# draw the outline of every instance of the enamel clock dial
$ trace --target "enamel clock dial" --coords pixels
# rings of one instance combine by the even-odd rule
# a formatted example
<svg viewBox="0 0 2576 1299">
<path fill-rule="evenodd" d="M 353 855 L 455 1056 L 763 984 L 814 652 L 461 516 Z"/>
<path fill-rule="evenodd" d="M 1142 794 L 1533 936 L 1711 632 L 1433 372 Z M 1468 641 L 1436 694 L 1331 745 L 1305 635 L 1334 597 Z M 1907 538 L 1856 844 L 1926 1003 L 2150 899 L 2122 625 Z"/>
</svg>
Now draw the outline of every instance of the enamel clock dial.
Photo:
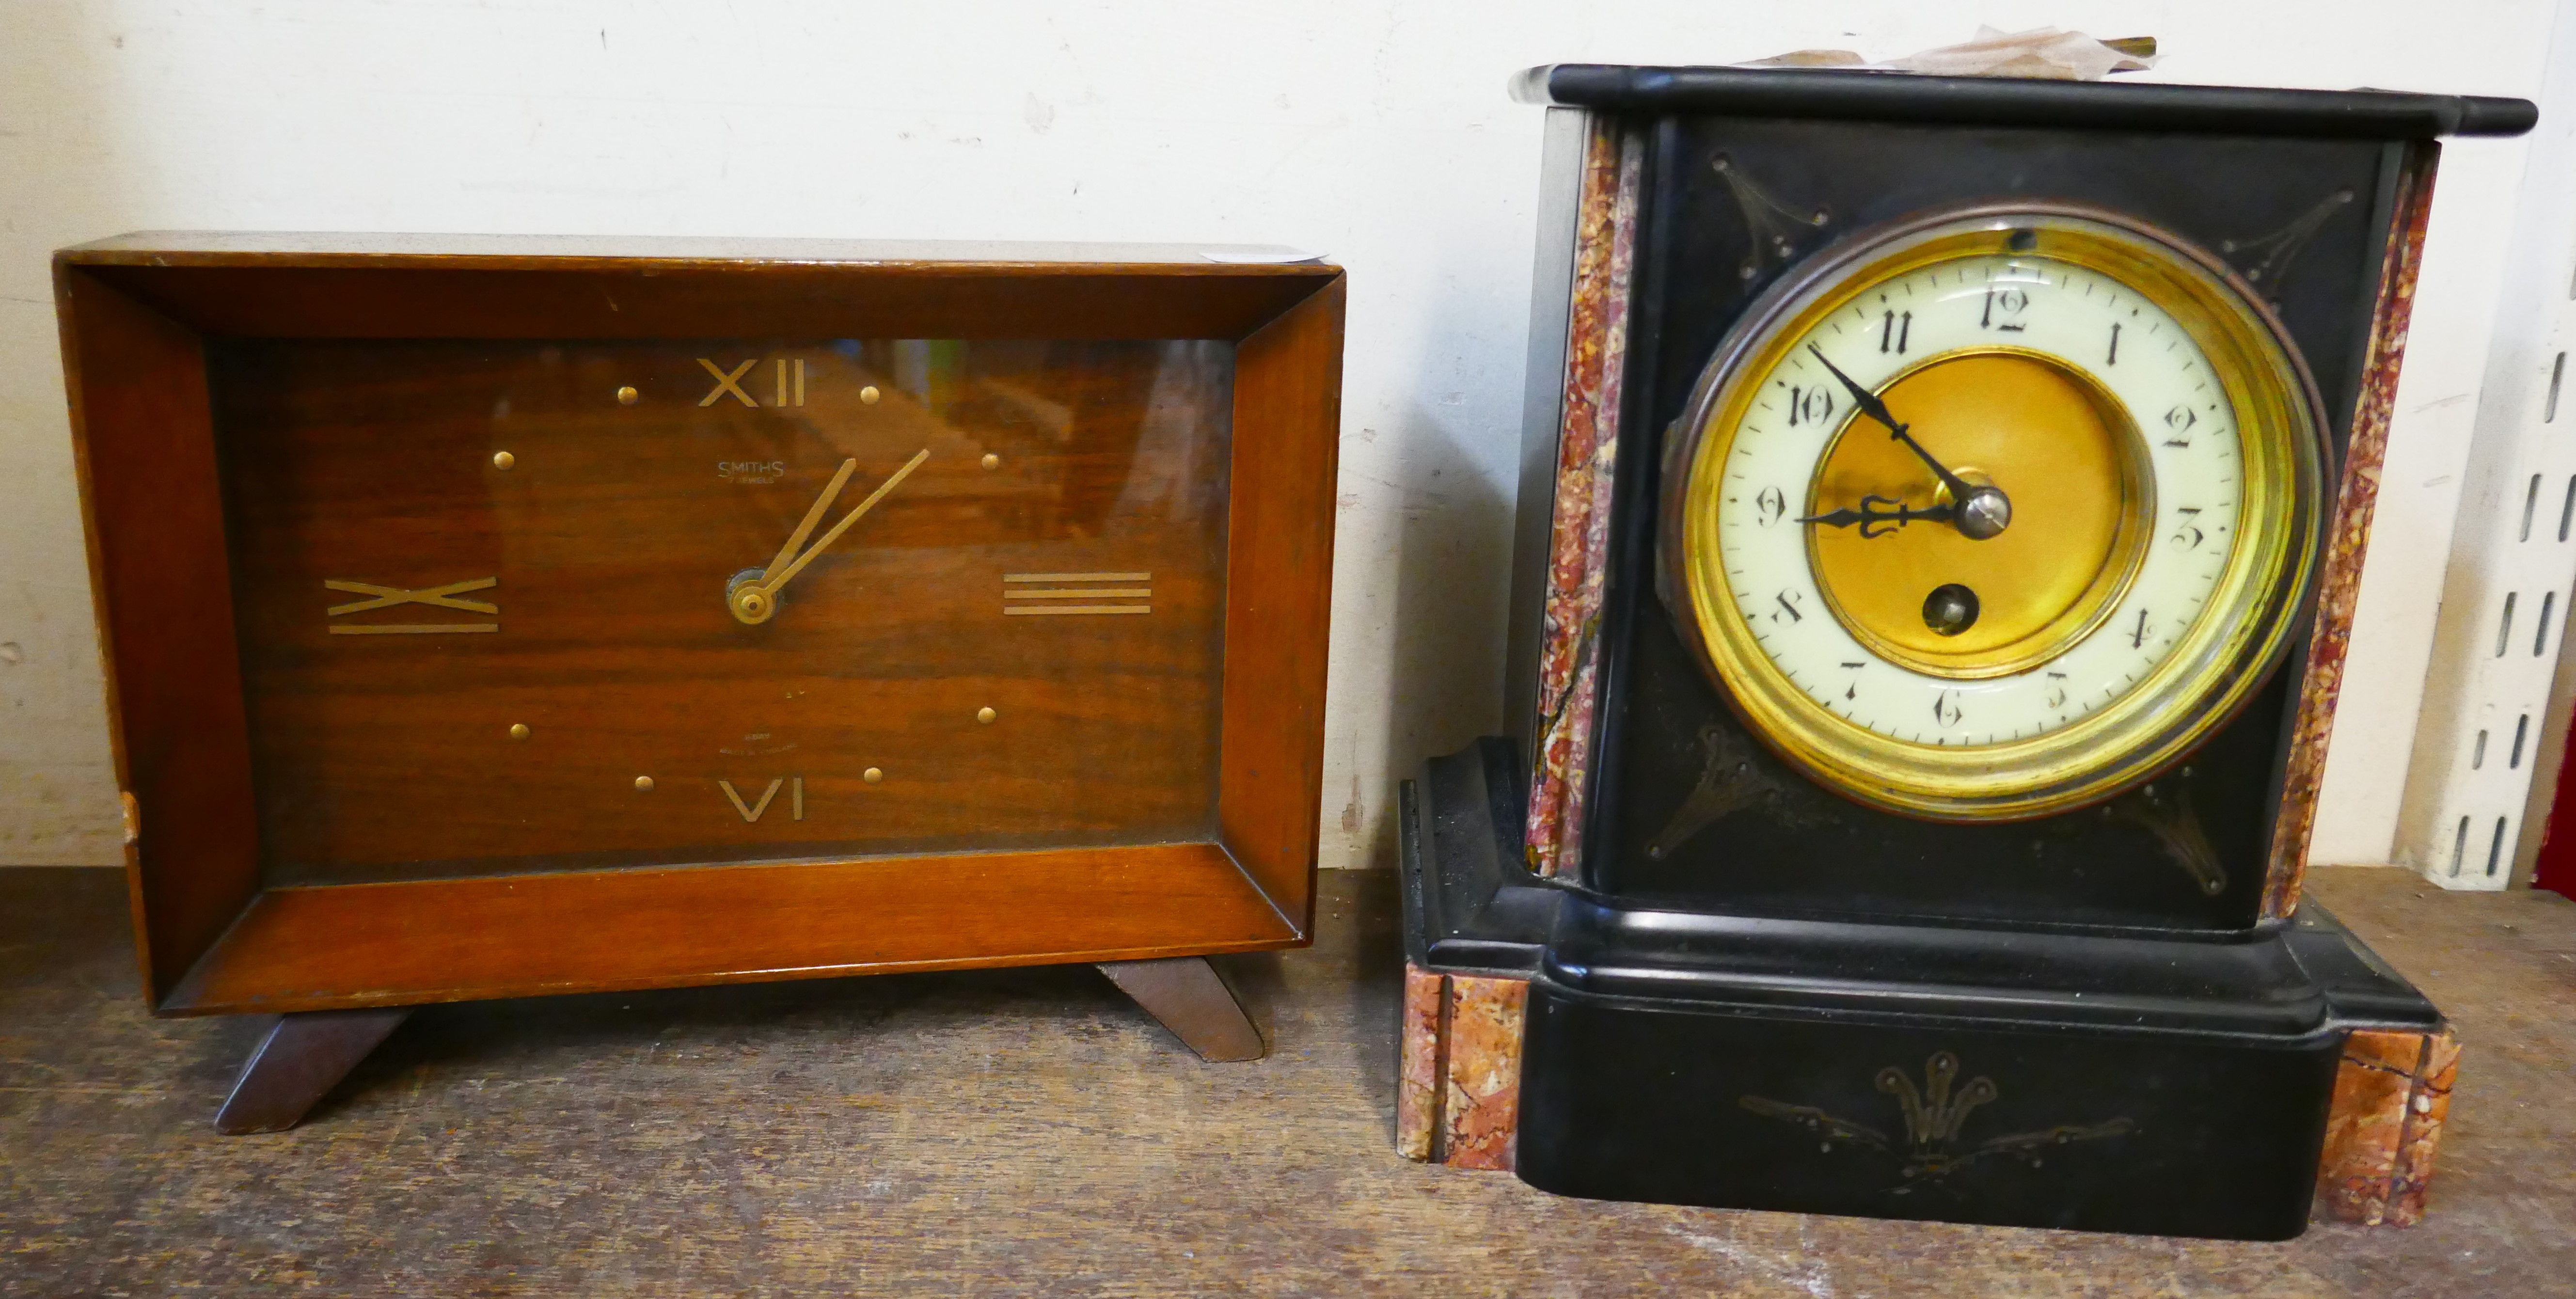
<svg viewBox="0 0 2576 1299">
<path fill-rule="evenodd" d="M 2058 812 L 2147 779 L 2232 713 L 2277 661 L 2316 560 L 2326 453 L 2312 385 L 2267 313 L 2212 258 L 2133 220 L 2073 209 L 2014 208 L 1942 212 L 1857 237 L 1765 295 L 1710 364 L 1670 454 L 1663 576 L 1686 634 L 1759 736 L 1828 786 L 1874 806 L 1940 820 L 2012 819 Z"/>
<path fill-rule="evenodd" d="M 1214 805 L 1232 350 L 1225 342 L 717 339 L 626 344 L 249 340 L 226 344 L 219 398 L 235 532 L 236 587 L 265 845 L 280 879 L 324 881 L 450 874 L 535 864 L 622 865 L 843 853 L 1049 847 L 1189 837 Z"/>
</svg>

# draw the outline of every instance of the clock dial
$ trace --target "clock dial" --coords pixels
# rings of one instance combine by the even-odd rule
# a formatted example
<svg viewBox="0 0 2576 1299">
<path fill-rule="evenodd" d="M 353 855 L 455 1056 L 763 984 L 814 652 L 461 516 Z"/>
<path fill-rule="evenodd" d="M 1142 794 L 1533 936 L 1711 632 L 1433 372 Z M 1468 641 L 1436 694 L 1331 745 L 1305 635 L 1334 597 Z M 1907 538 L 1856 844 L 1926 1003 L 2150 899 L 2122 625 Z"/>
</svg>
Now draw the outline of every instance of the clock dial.
<svg viewBox="0 0 2576 1299">
<path fill-rule="evenodd" d="M 2276 613 L 2295 605 L 2313 556 L 2322 456 L 2308 383 L 2257 307 L 2188 252 L 2127 228 L 2058 213 L 1937 219 L 1860 244 L 1774 295 L 1712 364 L 1676 461 L 1666 558 L 1702 654 L 1767 739 L 1848 794 L 1915 814 L 1964 818 L 2040 814 L 2144 778 L 2234 705 L 2280 653 Z"/>
<path fill-rule="evenodd" d="M 1208 836 L 1214 809 L 1232 348 L 1217 342 L 722 341 L 647 344 L 250 341 L 226 343 L 221 429 L 264 849 L 281 881 L 351 880 L 583 866 L 1183 840 Z"/>
<path fill-rule="evenodd" d="M 2198 347 L 2162 308 L 2106 275 L 2059 263 L 2008 257 L 1964 257 L 1885 280 L 1796 340 L 1736 433 L 1726 464 L 1732 489 L 1718 523 L 1719 554 L 1738 606 L 1761 611 L 1755 637 L 1771 660 L 1820 704 L 1872 731 L 1917 743 L 1982 745 L 2060 729 L 2123 694 L 2170 656 L 2227 566 L 2242 483 L 2232 418 Z M 1913 439 L 1968 481 L 2004 492 L 2010 521 L 1992 536 L 1973 536 L 1948 521 L 1907 516 L 1954 504 L 1954 493 L 1875 421 L 1857 413 L 1835 370 L 1876 394 Z M 2143 436 L 2131 411 L 2153 411 L 2162 439 Z M 1852 506 L 1876 515 L 1843 525 L 1820 520 Z"/>
</svg>

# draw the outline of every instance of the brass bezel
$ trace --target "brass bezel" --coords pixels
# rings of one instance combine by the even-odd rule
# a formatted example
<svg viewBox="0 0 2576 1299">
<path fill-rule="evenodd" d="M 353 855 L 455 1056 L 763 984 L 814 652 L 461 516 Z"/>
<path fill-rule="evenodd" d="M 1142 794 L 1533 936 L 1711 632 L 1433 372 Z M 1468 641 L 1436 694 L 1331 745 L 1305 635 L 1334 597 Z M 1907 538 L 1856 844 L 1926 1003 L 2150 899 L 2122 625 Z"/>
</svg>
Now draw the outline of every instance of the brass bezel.
<svg viewBox="0 0 2576 1299">
<path fill-rule="evenodd" d="M 2237 712 L 2288 652 L 2291 626 L 2315 575 L 2325 520 L 2324 482 L 2331 456 L 2315 384 L 2276 318 L 2222 262 L 2174 234 L 2109 210 L 2067 204 L 1996 203 L 1938 210 L 1865 231 L 1806 262 L 1751 305 L 1707 365 L 1665 449 L 1657 583 L 1678 630 L 1749 730 L 1786 760 L 1827 787 L 1862 803 L 1920 819 L 1971 822 L 2029 819 L 2101 801 L 2151 778 L 2191 750 Z M 2172 654 L 2132 690 L 2074 724 L 2028 739 L 1976 746 L 1928 745 L 1897 740 L 1845 720 L 1807 696 L 1762 650 L 1714 559 L 1722 462 L 1762 380 L 1809 328 L 1872 286 L 1936 262 L 1991 255 L 2060 262 L 2110 277 L 2157 302 L 2201 347 L 2237 420 L 2244 476 L 2235 548 L 2201 614 Z"/>
</svg>

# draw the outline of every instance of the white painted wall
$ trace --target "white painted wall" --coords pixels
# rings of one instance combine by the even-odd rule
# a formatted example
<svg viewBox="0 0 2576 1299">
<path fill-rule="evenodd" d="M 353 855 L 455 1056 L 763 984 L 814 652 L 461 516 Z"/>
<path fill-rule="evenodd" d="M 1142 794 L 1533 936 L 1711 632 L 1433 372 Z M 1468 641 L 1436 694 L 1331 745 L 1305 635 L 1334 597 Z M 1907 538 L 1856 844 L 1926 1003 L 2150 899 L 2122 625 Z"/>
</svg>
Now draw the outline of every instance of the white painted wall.
<svg viewBox="0 0 2576 1299">
<path fill-rule="evenodd" d="M 761 0 L 720 4 L 293 0 L 0 0 L 0 646 L 0 776 L 0 862 L 113 863 L 119 851 L 45 259 L 52 247 L 134 228 L 189 228 L 1207 240 L 1286 243 L 1329 251 L 1352 275 L 1325 821 L 1327 866 L 1384 862 L 1393 779 L 1497 723 L 1500 633 L 1540 112 L 1506 100 L 1506 74 L 1547 61 L 1722 62 L 1820 44 L 1887 56 L 1966 38 L 1979 22 L 2160 36 L 2169 55 L 2155 79 L 2534 95 L 2552 12 L 2545 0 L 2320 3 L 1817 0 L 1802 4 L 1319 1 L 1227 6 L 1160 1 L 904 6 Z M 2391 838 L 2522 153 L 2513 143 L 2468 142 L 2448 156 L 2317 848 L 2323 860 L 2384 860 Z"/>
<path fill-rule="evenodd" d="M 2423 706 L 2392 858 L 2450 889 L 2505 889 L 2535 856 L 2545 819 L 2523 815 L 2539 771 L 2558 767 L 2548 740 L 2565 738 L 2548 708 L 2571 610 L 2570 577 L 2576 575 L 2576 539 L 2567 530 L 2576 513 L 2576 443 L 2567 433 L 2576 416 L 2565 389 L 2567 356 L 2576 338 L 2576 121 L 2563 113 L 2543 121 L 2528 139 L 2528 163 L 2515 203 L 2513 233 L 2471 451 L 2447 565 Z M 2576 94 L 2576 23 L 2560 22 L 2548 58 L 2546 92 L 2563 100 Z"/>
</svg>

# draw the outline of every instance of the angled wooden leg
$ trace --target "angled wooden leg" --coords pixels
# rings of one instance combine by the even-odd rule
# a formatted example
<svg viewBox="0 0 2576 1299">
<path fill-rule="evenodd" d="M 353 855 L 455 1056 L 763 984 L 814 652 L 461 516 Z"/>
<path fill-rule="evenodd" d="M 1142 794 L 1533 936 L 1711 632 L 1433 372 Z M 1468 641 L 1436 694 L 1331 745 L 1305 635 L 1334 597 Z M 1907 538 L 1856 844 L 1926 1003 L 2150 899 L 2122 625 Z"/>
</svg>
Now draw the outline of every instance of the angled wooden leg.
<svg viewBox="0 0 2576 1299">
<path fill-rule="evenodd" d="M 1211 964 L 1201 956 L 1099 964 L 1102 972 L 1206 1062 L 1248 1061 L 1260 1058 L 1266 1051 L 1259 1031 Z"/>
<path fill-rule="evenodd" d="M 252 1053 L 215 1120 L 217 1132 L 228 1135 L 289 1130 L 315 1104 L 410 1014 L 410 1007 L 292 1013 L 283 1015 Z"/>
</svg>

